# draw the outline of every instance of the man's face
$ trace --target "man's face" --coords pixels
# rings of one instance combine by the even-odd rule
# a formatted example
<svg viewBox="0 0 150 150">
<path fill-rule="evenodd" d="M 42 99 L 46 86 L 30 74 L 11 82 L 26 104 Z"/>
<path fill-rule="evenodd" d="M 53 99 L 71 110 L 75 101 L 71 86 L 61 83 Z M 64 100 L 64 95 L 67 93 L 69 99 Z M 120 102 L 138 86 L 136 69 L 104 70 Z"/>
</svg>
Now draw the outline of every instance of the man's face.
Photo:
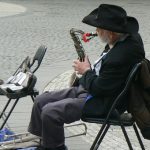
<svg viewBox="0 0 150 150">
<path fill-rule="evenodd" d="M 96 31 L 102 42 L 108 44 L 110 43 L 109 32 L 109 31 L 99 28 L 96 28 Z"/>
</svg>

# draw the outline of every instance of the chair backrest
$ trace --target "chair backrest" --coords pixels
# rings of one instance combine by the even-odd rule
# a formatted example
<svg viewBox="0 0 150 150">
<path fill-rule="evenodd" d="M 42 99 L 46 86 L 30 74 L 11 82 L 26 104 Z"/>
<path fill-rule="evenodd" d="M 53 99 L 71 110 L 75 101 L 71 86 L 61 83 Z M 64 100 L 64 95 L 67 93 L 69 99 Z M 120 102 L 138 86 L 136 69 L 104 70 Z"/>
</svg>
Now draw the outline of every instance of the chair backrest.
<svg viewBox="0 0 150 150">
<path fill-rule="evenodd" d="M 15 72 L 14 73 L 13 75 L 16 75 L 18 72 L 23 71 L 21 72 L 26 72 L 26 69 L 30 67 L 30 59 L 28 55 L 22 62 Z"/>
<path fill-rule="evenodd" d="M 130 72 L 126 81 L 126 84 L 122 92 L 124 92 L 128 91 L 129 88 L 137 73 L 141 65 L 141 63 L 139 63 L 135 64 L 135 65 Z"/>
<path fill-rule="evenodd" d="M 135 78 L 136 75 L 141 65 L 141 63 L 139 63 L 135 64 L 135 65 L 130 72 L 127 78 L 126 83 L 124 88 L 117 97 L 113 103 L 108 113 L 106 120 L 108 120 L 108 119 L 114 110 L 116 106 L 119 101 L 128 91 L 131 85 L 131 84 Z"/>
<path fill-rule="evenodd" d="M 34 54 L 36 55 L 34 56 L 29 68 L 31 69 L 33 73 L 38 69 L 42 61 L 44 56 L 47 49 L 48 48 L 43 45 L 42 45 L 36 50 L 38 51 Z M 33 66 L 34 66 L 37 61 L 37 64 L 35 68 L 33 70 Z"/>
</svg>

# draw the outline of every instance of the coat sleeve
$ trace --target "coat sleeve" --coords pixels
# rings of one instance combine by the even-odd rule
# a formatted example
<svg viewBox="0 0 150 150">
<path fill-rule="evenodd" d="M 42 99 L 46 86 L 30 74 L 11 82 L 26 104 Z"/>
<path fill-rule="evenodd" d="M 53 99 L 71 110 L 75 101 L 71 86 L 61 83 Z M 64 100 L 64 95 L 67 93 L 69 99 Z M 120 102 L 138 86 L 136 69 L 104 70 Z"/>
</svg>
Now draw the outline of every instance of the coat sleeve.
<svg viewBox="0 0 150 150">
<path fill-rule="evenodd" d="M 83 74 L 84 75 L 80 78 L 79 83 L 92 95 L 97 97 L 102 96 L 109 96 L 118 93 L 120 91 L 120 87 L 122 87 L 123 86 L 127 75 L 130 69 L 129 70 L 129 66 L 124 67 L 117 65 L 115 66 L 108 66 L 104 68 L 102 72 L 101 72 L 99 76 L 96 75 L 94 71 L 90 70 L 89 70 Z"/>
</svg>

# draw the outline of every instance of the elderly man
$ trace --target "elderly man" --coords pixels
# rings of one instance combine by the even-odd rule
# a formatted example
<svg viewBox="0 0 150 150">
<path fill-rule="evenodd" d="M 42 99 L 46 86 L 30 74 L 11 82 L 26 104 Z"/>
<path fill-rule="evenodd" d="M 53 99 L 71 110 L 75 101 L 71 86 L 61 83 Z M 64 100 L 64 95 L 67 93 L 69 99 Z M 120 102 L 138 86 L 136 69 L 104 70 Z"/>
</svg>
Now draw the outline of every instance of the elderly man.
<svg viewBox="0 0 150 150">
<path fill-rule="evenodd" d="M 79 60 L 75 60 L 73 64 L 74 69 L 83 76 L 79 80 L 79 86 L 73 87 L 59 91 L 46 92 L 36 98 L 33 108 L 31 117 L 31 121 L 29 127 L 29 132 L 35 135 L 42 137 L 42 147 L 39 149 L 48 150 L 66 150 L 64 134 L 64 129 L 63 127 L 64 123 L 70 123 L 76 121 L 80 119 L 82 115 L 94 115 L 98 116 L 103 115 L 107 113 L 114 99 L 122 89 L 128 74 L 135 63 L 140 62 L 145 56 L 143 45 L 142 41 L 138 32 L 139 27 L 137 20 L 133 17 L 127 16 L 126 11 L 122 8 L 118 6 L 106 4 L 102 4 L 94 10 L 87 16 L 83 19 L 83 23 L 96 27 L 96 31 L 99 37 L 106 45 L 105 49 L 96 62 L 92 67 L 87 56 L 85 58 L 84 62 L 80 62 Z M 125 112 L 127 103 L 126 99 L 123 99 L 118 106 L 119 113 Z"/>
</svg>

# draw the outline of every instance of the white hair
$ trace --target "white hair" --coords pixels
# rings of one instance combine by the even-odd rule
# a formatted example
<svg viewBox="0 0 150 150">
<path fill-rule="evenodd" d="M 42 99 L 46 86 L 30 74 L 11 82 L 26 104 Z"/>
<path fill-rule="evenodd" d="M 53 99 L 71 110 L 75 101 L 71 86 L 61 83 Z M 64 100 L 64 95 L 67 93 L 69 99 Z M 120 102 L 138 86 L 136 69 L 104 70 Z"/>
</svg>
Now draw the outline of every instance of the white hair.
<svg viewBox="0 0 150 150">
<path fill-rule="evenodd" d="M 100 36 L 100 38 L 103 43 L 107 43 L 107 44 L 111 43 L 112 38 L 111 40 L 109 36 L 109 31 L 107 29 L 107 33 L 102 36 Z M 125 37 L 129 34 L 123 33 L 112 32 L 116 35 L 117 35 L 118 39 L 121 39 L 119 40 L 124 39 L 124 37 Z M 111 32 L 111 31 L 110 30 L 110 32 Z"/>
</svg>

